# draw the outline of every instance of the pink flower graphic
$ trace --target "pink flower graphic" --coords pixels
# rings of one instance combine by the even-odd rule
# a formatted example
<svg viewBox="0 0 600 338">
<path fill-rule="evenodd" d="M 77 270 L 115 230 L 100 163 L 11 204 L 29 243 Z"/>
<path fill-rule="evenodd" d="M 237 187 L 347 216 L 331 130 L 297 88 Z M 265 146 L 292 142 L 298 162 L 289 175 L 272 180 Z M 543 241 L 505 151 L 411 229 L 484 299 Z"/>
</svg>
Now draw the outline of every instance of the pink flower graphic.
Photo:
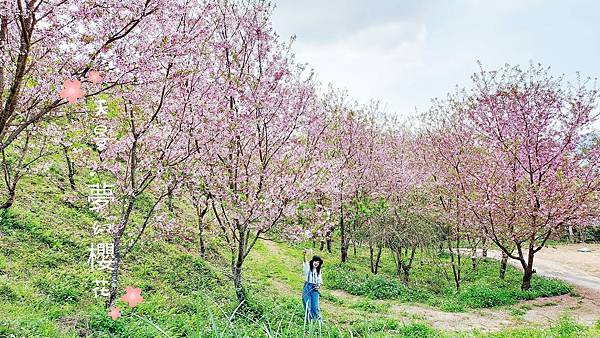
<svg viewBox="0 0 600 338">
<path fill-rule="evenodd" d="M 68 100 L 68 102 L 72 104 L 76 102 L 78 98 L 81 98 L 84 94 L 81 88 L 81 83 L 77 80 L 65 80 L 63 84 L 64 88 L 60 92 L 60 97 Z"/>
<path fill-rule="evenodd" d="M 101 82 L 103 78 L 101 76 L 99 71 L 95 70 L 91 70 L 88 74 L 88 78 L 92 83 L 97 84 Z"/>
<path fill-rule="evenodd" d="M 141 288 L 134 288 L 130 286 L 126 288 L 126 294 L 121 297 L 121 300 L 128 303 L 130 307 L 134 307 L 145 299 L 141 296 Z"/>
<path fill-rule="evenodd" d="M 114 307 L 108 312 L 108 316 L 110 316 L 114 321 L 117 318 L 121 316 L 120 309 L 118 308 Z"/>
</svg>

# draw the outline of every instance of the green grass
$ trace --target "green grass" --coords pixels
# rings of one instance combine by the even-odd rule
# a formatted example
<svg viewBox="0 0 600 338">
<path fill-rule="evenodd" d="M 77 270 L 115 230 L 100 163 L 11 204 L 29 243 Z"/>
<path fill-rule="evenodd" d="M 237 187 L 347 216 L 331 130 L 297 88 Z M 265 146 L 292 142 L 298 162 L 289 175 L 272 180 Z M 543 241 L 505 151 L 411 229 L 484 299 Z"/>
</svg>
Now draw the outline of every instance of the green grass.
<svg viewBox="0 0 600 338">
<path fill-rule="evenodd" d="M 526 328 L 520 328 L 507 330 L 500 332 L 491 334 L 490 337 L 495 338 L 536 338 L 559 337 L 563 338 L 572 337 L 593 337 L 600 333 L 596 328 L 587 328 L 577 323 L 568 317 L 562 317 L 559 322 L 546 329 Z"/>
<path fill-rule="evenodd" d="M 527 312 L 527 311 L 531 309 L 531 307 L 527 306 L 519 306 L 521 307 L 512 308 L 510 312 L 512 316 L 516 318 L 517 319 L 522 319 L 523 317 Z"/>
<path fill-rule="evenodd" d="M 389 308 L 389 304 L 381 302 L 377 302 L 366 299 L 362 300 L 354 303 L 350 305 L 350 308 L 364 310 L 362 311 L 377 313 L 385 313 L 387 312 Z"/>
</svg>

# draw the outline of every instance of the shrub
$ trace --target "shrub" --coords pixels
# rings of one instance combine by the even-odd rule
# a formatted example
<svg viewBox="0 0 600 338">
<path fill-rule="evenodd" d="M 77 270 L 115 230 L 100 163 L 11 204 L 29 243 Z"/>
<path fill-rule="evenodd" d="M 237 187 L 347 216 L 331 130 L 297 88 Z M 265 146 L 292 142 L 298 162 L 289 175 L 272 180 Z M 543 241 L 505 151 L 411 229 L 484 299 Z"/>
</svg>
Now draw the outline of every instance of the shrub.
<svg viewBox="0 0 600 338">
<path fill-rule="evenodd" d="M 505 289 L 497 290 L 499 289 L 492 289 L 488 287 L 479 285 L 469 285 L 460 294 L 459 299 L 471 308 L 485 308 L 497 306 L 515 304 L 516 300 L 514 296 L 510 292 Z"/>
<path fill-rule="evenodd" d="M 584 331 L 585 327 L 575 322 L 573 318 L 567 317 L 560 317 L 558 325 L 554 326 L 550 329 L 551 332 L 560 337 L 569 337 L 578 336 L 578 334 Z"/>
<path fill-rule="evenodd" d="M 415 338 L 422 338 L 435 337 L 439 334 L 432 328 L 424 324 L 418 323 L 412 323 L 414 324 L 405 325 L 400 328 L 398 337 Z"/>
<path fill-rule="evenodd" d="M 341 264 L 332 264 L 329 268 L 326 278 L 326 284 L 331 288 L 344 290 L 354 295 L 363 296 L 373 299 L 396 299 L 404 301 L 412 301 L 425 302 L 431 297 L 430 293 L 418 287 L 408 287 L 397 278 L 380 275 L 376 275 L 366 274 L 362 275 L 345 265 Z"/>
<path fill-rule="evenodd" d="M 383 303 L 379 303 L 371 301 L 365 300 L 363 300 L 358 302 L 354 303 L 350 306 L 351 308 L 363 310 L 369 312 L 379 313 L 383 313 L 387 311 L 389 307 L 389 304 Z"/>
<path fill-rule="evenodd" d="M 585 232 L 584 236 L 586 240 L 587 241 L 600 242 L 600 226 L 594 226 L 588 228 L 584 230 Z"/>
<path fill-rule="evenodd" d="M 526 314 L 527 310 L 527 309 L 520 307 L 518 308 L 514 308 L 510 311 L 512 316 L 517 318 L 521 318 Z"/>
<path fill-rule="evenodd" d="M 465 305 L 457 300 L 453 299 L 449 300 L 442 301 L 440 307 L 443 311 L 450 312 L 464 312 L 465 310 Z"/>
<path fill-rule="evenodd" d="M 34 286 L 38 288 L 42 292 L 50 297 L 53 301 L 62 303 L 63 302 L 71 302 L 73 303 L 78 302 L 82 295 L 82 292 L 80 286 L 80 282 L 78 279 L 71 276 L 53 276 L 47 275 L 38 278 L 34 281 Z"/>
<path fill-rule="evenodd" d="M 326 300 L 335 304 L 344 304 L 344 301 L 338 297 L 329 292 L 323 291 L 322 291 L 320 295 L 322 299 Z"/>
<path fill-rule="evenodd" d="M 546 278 L 537 276 L 534 276 L 533 280 L 532 278 L 531 288 L 528 292 L 532 293 L 533 298 L 541 297 L 545 297 L 556 296 L 570 293 L 572 290 L 571 286 L 565 282 L 557 279 Z"/>
<path fill-rule="evenodd" d="M 397 320 L 386 318 L 377 318 L 373 319 L 365 320 L 353 323 L 350 328 L 352 332 L 362 336 L 369 336 L 374 333 L 392 330 L 396 330 L 400 328 L 400 324 Z"/>
<path fill-rule="evenodd" d="M 360 288 L 360 294 L 371 298 L 378 299 L 395 299 L 400 298 L 407 293 L 406 286 L 397 280 L 393 280 L 380 276 L 374 276 L 366 279 L 365 283 L 362 284 Z"/>
<path fill-rule="evenodd" d="M 0 299 L 2 299 L 10 302 L 15 301 L 19 298 L 19 296 L 15 290 L 13 290 L 9 284 L 5 284 L 4 283 L 0 284 Z"/>
</svg>

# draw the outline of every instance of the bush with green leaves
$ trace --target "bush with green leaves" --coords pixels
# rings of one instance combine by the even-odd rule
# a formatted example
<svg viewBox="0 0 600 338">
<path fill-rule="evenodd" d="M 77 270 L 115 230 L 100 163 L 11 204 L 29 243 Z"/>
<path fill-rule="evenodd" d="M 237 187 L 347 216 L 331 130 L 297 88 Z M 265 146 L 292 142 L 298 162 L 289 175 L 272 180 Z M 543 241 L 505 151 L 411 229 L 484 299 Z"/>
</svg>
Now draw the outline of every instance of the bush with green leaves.
<svg viewBox="0 0 600 338">
<path fill-rule="evenodd" d="M 548 297 L 571 293 L 573 288 L 563 281 L 534 275 L 531 290 L 523 291 L 519 287 L 520 273 L 516 268 L 510 267 L 505 279 L 500 279 L 497 275 L 497 262 L 484 259 L 479 265 L 477 270 L 467 274 L 461 290 L 457 292 L 447 280 L 441 289 L 437 280 L 433 283 L 427 283 L 430 277 L 435 275 L 433 268 L 426 266 L 419 266 L 415 268 L 415 283 L 406 285 L 397 277 L 383 273 L 376 275 L 365 273 L 347 264 L 340 263 L 328 265 L 328 270 L 325 278 L 328 288 L 344 290 L 353 295 L 362 296 L 372 299 L 391 299 L 406 302 L 425 303 L 449 312 L 462 312 L 469 308 L 488 308 L 515 304 L 521 300 L 528 300 L 540 297 Z"/>
</svg>

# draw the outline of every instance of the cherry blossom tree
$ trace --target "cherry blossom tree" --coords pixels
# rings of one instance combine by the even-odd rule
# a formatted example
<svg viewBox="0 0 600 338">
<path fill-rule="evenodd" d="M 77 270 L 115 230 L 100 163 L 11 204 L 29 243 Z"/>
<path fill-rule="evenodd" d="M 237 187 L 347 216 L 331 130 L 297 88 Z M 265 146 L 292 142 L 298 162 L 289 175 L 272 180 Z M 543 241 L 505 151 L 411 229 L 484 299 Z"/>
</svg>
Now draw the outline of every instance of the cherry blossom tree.
<svg viewBox="0 0 600 338">
<path fill-rule="evenodd" d="M 360 222 L 359 226 L 354 231 L 354 241 L 362 244 L 366 243 L 369 247 L 370 267 L 370 272 L 377 275 L 386 238 L 391 235 L 387 232 L 388 228 L 383 226 L 384 222 L 379 222 L 380 218 L 379 215 L 386 212 L 387 207 L 385 199 L 381 198 L 374 201 L 370 199 L 364 199 L 353 205 L 358 209 L 354 213 L 355 222 Z"/>
<path fill-rule="evenodd" d="M 210 3 L 202 4 L 176 1 L 169 4 L 165 10 L 157 11 L 155 26 L 145 26 L 144 33 L 132 48 L 137 48 L 140 52 L 136 57 L 121 61 L 138 67 L 143 71 L 136 74 L 130 85 L 121 85 L 115 99 L 119 108 L 110 116 L 98 119 L 98 123 L 107 124 L 109 142 L 106 149 L 99 152 L 99 159 L 91 159 L 89 165 L 114 185 L 115 204 L 110 210 L 116 218 L 112 241 L 114 246 L 114 257 L 111 274 L 111 292 L 106 307 L 113 307 L 116 297 L 121 262 L 138 242 L 150 224 L 161 201 L 179 187 L 193 170 L 187 164 L 197 150 L 194 135 L 200 130 L 205 118 L 204 108 L 211 102 L 208 98 L 214 89 L 207 79 L 210 65 L 206 45 L 212 34 L 212 22 L 205 17 L 214 17 L 216 6 Z M 137 203 L 143 196 L 148 203 Z M 133 214 L 138 216 L 138 222 L 133 222 Z"/>
<path fill-rule="evenodd" d="M 366 105 L 360 105 L 349 100 L 345 92 L 330 88 L 324 99 L 324 109 L 328 112 L 329 126 L 326 131 L 323 163 L 326 163 L 330 175 L 326 189 L 332 208 L 338 210 L 341 262 L 347 261 L 350 244 L 358 244 L 365 239 L 364 233 L 368 233 L 368 219 L 375 215 L 368 205 L 383 198 L 388 201 L 402 197 L 418 180 L 418 171 L 413 169 L 413 163 L 409 159 L 413 150 L 409 146 L 408 132 L 394 119 L 383 112 L 376 101 Z M 370 244 L 378 245 L 371 241 L 366 241 Z M 332 236 L 328 232 L 325 236 Z"/>
<path fill-rule="evenodd" d="M 594 124 L 598 121 L 599 113 L 596 108 L 598 91 L 590 82 L 579 77 L 577 83 L 565 85 L 562 78 L 553 77 L 547 68 L 537 65 L 530 65 L 528 69 L 506 66 L 497 71 L 481 71 L 473 76 L 474 87 L 464 109 L 466 116 L 465 125 L 472 129 L 476 139 L 477 149 L 461 184 L 467 187 L 468 206 L 485 233 L 502 251 L 506 256 L 519 261 L 524 271 L 522 289 L 530 289 L 535 254 L 541 250 L 551 236 L 566 225 L 574 223 L 585 225 L 598 215 L 598 201 L 600 190 L 600 144 L 593 138 Z"/>
<path fill-rule="evenodd" d="M 452 279 L 458 291 L 464 278 L 463 271 L 463 258 L 461 254 L 461 248 L 465 242 L 470 244 L 472 251 L 477 249 L 478 241 L 471 241 L 466 239 L 481 237 L 481 232 L 478 224 L 472 220 L 472 216 L 465 197 L 467 191 L 462 178 L 465 174 L 474 156 L 474 138 L 471 130 L 463 122 L 464 93 L 458 92 L 444 100 L 435 100 L 429 112 L 422 116 L 422 124 L 418 142 L 420 149 L 420 166 L 430 177 L 428 188 L 436 199 L 431 202 L 438 208 L 438 221 L 442 224 L 445 235 L 445 249 L 450 255 L 450 265 L 452 272 Z"/>
<path fill-rule="evenodd" d="M 49 121 L 63 115 L 68 100 L 80 106 L 84 98 L 90 98 L 104 92 L 110 92 L 118 85 L 131 83 L 133 79 L 141 70 L 141 64 L 122 62 L 134 58 L 140 50 L 132 47 L 141 45 L 131 42 L 139 39 L 156 20 L 155 14 L 162 8 L 168 7 L 168 1 L 149 0 L 121 1 L 104 1 L 100 4 L 87 1 L 65 1 L 18 0 L 0 2 L 0 149 L 9 157 L 2 161 L 6 172 L 13 172 L 6 183 L 6 197 L 0 208 L 5 209 L 12 205 L 17 184 L 22 176 L 22 168 L 7 168 L 9 163 L 16 164 L 23 162 L 18 158 L 31 158 L 38 155 L 30 143 L 32 139 L 40 140 L 48 137 L 41 135 L 47 131 L 43 126 Z M 98 76 L 93 69 L 103 69 L 103 86 L 94 85 Z M 65 81 L 71 81 L 68 97 L 58 95 L 64 89 Z M 19 146 L 13 151 L 7 150 L 22 134 Z M 32 152 L 19 154 L 24 151 Z"/>
<path fill-rule="evenodd" d="M 371 221 L 373 235 L 386 247 L 391 251 L 396 268 L 397 275 L 402 277 L 404 283 L 408 285 L 410 273 L 417 250 L 427 246 L 438 241 L 441 232 L 433 210 L 429 206 L 431 198 L 426 192 L 415 189 L 415 190 L 404 194 L 401 200 L 394 201 L 385 212 L 376 214 Z"/>
<path fill-rule="evenodd" d="M 202 151 L 196 151 L 194 157 L 188 165 L 195 170 L 189 173 L 189 176 L 185 177 L 183 183 L 184 193 L 194 209 L 195 216 L 198 233 L 198 249 L 200 256 L 205 259 L 208 257 L 207 238 L 207 234 L 211 229 L 211 222 L 208 218 L 211 210 L 211 194 L 207 182 L 206 173 L 211 172 L 204 165 Z M 201 144 L 197 140 L 198 136 L 194 135 L 194 144 Z"/>
<path fill-rule="evenodd" d="M 207 112 L 210 119 L 204 132 L 211 141 L 203 144 L 200 149 L 207 172 L 206 184 L 211 197 L 211 208 L 222 237 L 231 253 L 230 267 L 238 301 L 243 302 L 246 296 L 243 281 L 243 263 L 258 239 L 285 224 L 283 220 L 293 216 L 297 203 L 313 192 L 319 181 L 319 170 L 314 159 L 321 132 L 318 122 L 322 115 L 311 76 L 306 77 L 302 68 L 294 64 L 289 45 L 278 42 L 270 24 L 271 5 L 263 1 L 240 3 L 223 1 L 218 3 L 217 28 L 211 43 L 213 68 L 210 76 L 214 81 L 217 91 Z"/>
<path fill-rule="evenodd" d="M 361 200 L 370 196 L 368 186 L 363 184 L 368 177 L 367 172 L 371 158 L 368 154 L 372 151 L 374 144 L 373 136 L 377 133 L 374 129 L 373 117 L 367 114 L 356 102 L 349 102 L 346 92 L 330 89 L 324 100 L 324 108 L 331 120 L 325 136 L 327 147 L 325 151 L 330 175 L 327 190 L 332 202 L 332 209 L 337 210 L 339 222 L 341 262 L 347 262 L 348 252 L 352 237 L 352 231 L 356 224 L 351 221 L 354 212 L 358 208 L 351 208 L 350 204 L 360 203 Z M 360 221 L 355 216 L 354 221 Z"/>
<path fill-rule="evenodd" d="M 321 192 L 317 192 L 314 196 L 309 196 L 298 205 L 295 218 L 292 220 L 293 226 L 288 228 L 284 235 L 291 243 L 298 243 L 306 239 L 310 239 L 315 249 L 317 242 L 320 242 L 320 251 L 324 250 L 326 244 L 330 253 L 331 243 L 325 235 L 331 232 L 335 225 L 336 219 L 333 217 L 331 208 L 325 194 Z"/>
<path fill-rule="evenodd" d="M 433 229 L 437 229 L 435 222 L 435 208 L 430 208 L 431 201 L 424 188 L 427 176 L 427 172 L 421 167 L 417 155 L 420 151 L 419 139 L 404 126 L 383 114 L 377 120 L 379 125 L 371 135 L 374 144 L 367 153 L 369 160 L 369 165 L 366 174 L 369 178 L 363 181 L 363 186 L 368 186 L 372 196 L 376 197 L 385 202 L 385 206 L 368 216 L 365 225 L 371 253 L 371 272 L 376 273 L 382 249 L 386 247 L 391 250 L 396 264 L 398 275 L 403 275 L 405 282 L 408 282 L 408 277 L 416 249 L 428 245 L 436 239 Z M 373 257 L 373 246 L 377 247 L 377 254 Z M 377 114 L 377 110 L 370 109 L 371 114 Z"/>
<path fill-rule="evenodd" d="M 36 174 L 44 174 L 49 167 L 49 162 L 45 160 L 48 156 L 57 152 L 55 141 L 59 139 L 59 132 L 60 128 L 53 123 L 45 123 L 44 125 L 26 128 L 14 142 L 12 147 L 6 149 L 0 150 L 1 158 L 2 182 L 5 189 L 2 192 L 3 201 L 0 205 L 0 212 L 7 210 L 13 203 L 16 195 L 18 182 L 25 176 Z M 46 128 L 45 133 L 37 133 L 37 128 Z"/>
</svg>

